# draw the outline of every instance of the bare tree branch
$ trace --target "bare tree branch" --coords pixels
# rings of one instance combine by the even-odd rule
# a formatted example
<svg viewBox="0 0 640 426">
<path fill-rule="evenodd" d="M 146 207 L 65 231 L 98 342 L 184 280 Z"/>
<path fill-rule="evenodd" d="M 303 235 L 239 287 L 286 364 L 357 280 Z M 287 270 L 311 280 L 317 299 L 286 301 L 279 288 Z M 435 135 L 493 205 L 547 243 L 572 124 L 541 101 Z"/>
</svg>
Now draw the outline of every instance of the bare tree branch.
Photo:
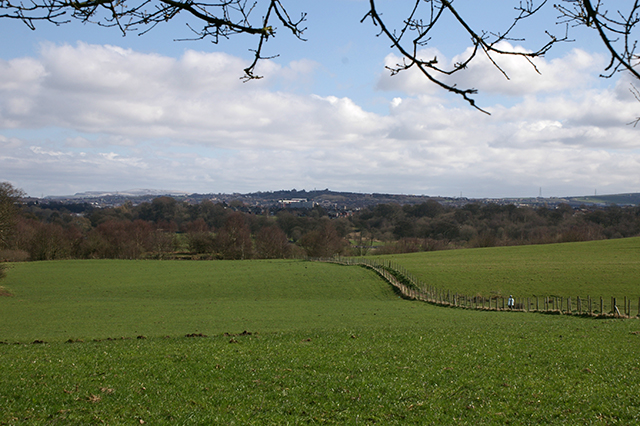
<svg viewBox="0 0 640 426">
<path fill-rule="evenodd" d="M 634 36 L 634 30 L 637 34 L 640 18 L 640 1 L 612 2 L 618 6 L 622 5 L 628 7 L 626 13 L 619 9 L 614 14 L 618 17 L 612 18 L 603 1 L 598 0 L 594 3 L 589 0 L 564 0 L 570 5 L 558 4 L 554 6 L 561 13 L 560 19 L 575 26 L 584 26 L 595 29 L 610 55 L 609 65 L 604 70 L 609 72 L 600 76 L 607 78 L 622 70 L 628 71 L 635 79 L 640 79 L 638 68 L 640 64 L 640 57 L 636 52 L 638 40 Z"/>
<path fill-rule="evenodd" d="M 514 9 L 514 17 L 505 23 L 503 32 L 477 28 L 468 12 L 454 5 L 455 0 L 407 0 L 394 2 L 394 8 L 404 3 L 408 5 L 407 14 L 399 23 L 390 22 L 378 8 L 379 0 L 369 0 L 369 9 L 361 22 L 369 19 L 391 43 L 391 48 L 402 56 L 401 63 L 388 68 L 392 75 L 415 68 L 430 81 L 443 89 L 460 96 L 473 107 L 483 112 L 487 112 L 478 106 L 474 98 L 478 91 L 474 88 L 461 88 L 451 82 L 454 75 L 468 68 L 473 61 L 484 55 L 508 81 L 509 75 L 501 65 L 500 57 L 515 56 L 527 61 L 537 73 L 535 59 L 544 56 L 556 43 L 570 41 L 567 33 L 559 37 L 541 28 L 548 37 L 548 41 L 532 50 L 508 49 L 502 42 L 525 43 L 524 39 L 516 37 L 516 31 L 550 4 L 545 0 L 521 0 Z M 244 70 L 244 81 L 262 78 L 254 72 L 260 60 L 276 57 L 263 55 L 264 44 L 276 34 L 278 25 L 302 41 L 306 14 L 302 13 L 298 19 L 292 19 L 282 0 L 0 0 L 0 18 L 21 20 L 31 29 L 35 29 L 36 23 L 46 21 L 60 26 L 74 19 L 106 27 L 117 27 L 123 34 L 132 33 L 145 34 L 160 24 L 168 22 L 181 13 L 191 18 L 186 25 L 195 33 L 194 40 L 208 39 L 215 44 L 236 34 L 249 34 L 256 39 L 252 62 Z M 640 27 L 640 0 L 559 0 L 553 6 L 560 13 L 553 25 L 564 24 L 563 28 L 582 26 L 594 29 L 611 58 L 602 77 L 610 77 L 622 70 L 640 81 L 640 55 L 636 52 Z M 449 34 L 465 34 L 470 40 L 472 47 L 462 59 L 452 65 L 440 64 L 437 57 L 423 58 L 424 48 L 434 43 L 436 31 L 445 27 Z M 487 3 L 481 5 L 488 13 L 493 8 L 505 8 L 502 2 Z M 605 5 L 615 5 L 615 12 L 610 12 Z"/>
<path fill-rule="evenodd" d="M 638 102 L 640 102 L 640 92 L 637 87 L 636 87 L 632 84 L 631 83 L 631 88 L 630 90 L 633 95 Z M 639 122 L 640 124 L 640 116 L 633 121 L 627 124 L 632 125 L 634 126 L 635 128 Z"/>
<path fill-rule="evenodd" d="M 399 52 L 403 58 L 403 62 L 393 67 L 387 67 L 393 75 L 415 67 L 428 79 L 445 90 L 459 95 L 473 107 L 487 114 L 487 112 L 478 106 L 473 97 L 478 91 L 473 88 L 462 89 L 445 81 L 445 76 L 450 76 L 463 70 L 481 53 L 509 80 L 507 73 L 499 64 L 497 58 L 501 56 L 518 56 L 528 61 L 537 72 L 539 72 L 532 59 L 545 55 L 557 42 L 567 41 L 566 36 L 559 38 L 547 33 L 550 41 L 532 52 L 523 52 L 519 50 L 506 50 L 498 46 L 504 41 L 515 41 L 510 35 L 521 22 L 537 13 L 546 4 L 546 0 L 536 6 L 531 0 L 514 8 L 517 14 L 504 32 L 498 33 L 483 31 L 476 31 L 450 0 L 415 0 L 411 12 L 398 32 L 391 30 L 382 15 L 377 9 L 375 0 L 370 0 L 370 9 L 362 20 L 363 21 L 370 17 L 374 25 L 380 28 L 380 35 L 386 36 L 391 42 L 391 47 Z M 425 59 L 421 57 L 421 50 L 431 42 L 431 34 L 445 15 L 449 15 L 459 26 L 459 31 L 469 36 L 473 47 L 467 57 L 448 68 L 440 66 L 438 57 Z M 412 41 L 404 41 L 408 34 L 414 34 Z M 420 11 L 425 9 L 423 18 L 419 18 Z"/>
<path fill-rule="evenodd" d="M 196 35 L 196 39 L 210 39 L 214 44 L 235 34 L 248 34 L 258 37 L 257 46 L 254 50 L 254 60 L 249 67 L 245 68 L 244 80 L 261 78 L 254 73 L 259 60 L 267 58 L 261 54 L 265 43 L 271 37 L 275 36 L 277 26 L 281 25 L 292 33 L 296 38 L 301 39 L 306 28 L 302 26 L 306 19 L 306 14 L 302 14 L 298 20 L 292 19 L 280 0 L 268 0 L 251 2 L 247 0 L 222 0 L 211 2 L 192 0 L 36 0 L 24 1 L 0 0 L 0 18 L 17 19 L 22 21 L 31 29 L 35 29 L 35 23 L 39 21 L 47 21 L 56 25 L 66 24 L 74 19 L 106 27 L 117 27 L 124 35 L 133 31 L 143 35 L 161 23 L 169 22 L 180 13 L 186 13 L 194 18 L 188 26 Z M 260 17 L 257 16 L 260 6 L 264 8 Z"/>
</svg>

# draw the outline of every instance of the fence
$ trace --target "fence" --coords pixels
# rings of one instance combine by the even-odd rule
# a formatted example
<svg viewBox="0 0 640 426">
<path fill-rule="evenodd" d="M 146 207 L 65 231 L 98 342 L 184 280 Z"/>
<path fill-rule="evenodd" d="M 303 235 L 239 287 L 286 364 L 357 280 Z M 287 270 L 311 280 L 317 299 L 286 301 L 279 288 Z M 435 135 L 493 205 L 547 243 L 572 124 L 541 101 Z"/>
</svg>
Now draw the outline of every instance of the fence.
<svg viewBox="0 0 640 426">
<path fill-rule="evenodd" d="M 362 257 L 358 258 L 350 257 L 336 257 L 332 258 L 315 258 L 310 260 L 360 266 L 373 270 L 386 281 L 393 286 L 402 297 L 409 299 L 422 301 L 441 306 L 500 311 L 516 311 L 587 316 L 629 318 L 633 316 L 640 317 L 640 297 L 633 313 L 631 297 L 620 299 L 612 297 L 607 300 L 602 297 L 597 298 L 585 297 L 540 296 L 526 297 L 514 297 L 515 301 L 513 308 L 507 307 L 507 299 L 503 296 L 486 297 L 477 295 L 471 296 L 462 294 L 430 285 L 420 280 L 402 266 L 387 260 L 379 261 Z"/>
</svg>

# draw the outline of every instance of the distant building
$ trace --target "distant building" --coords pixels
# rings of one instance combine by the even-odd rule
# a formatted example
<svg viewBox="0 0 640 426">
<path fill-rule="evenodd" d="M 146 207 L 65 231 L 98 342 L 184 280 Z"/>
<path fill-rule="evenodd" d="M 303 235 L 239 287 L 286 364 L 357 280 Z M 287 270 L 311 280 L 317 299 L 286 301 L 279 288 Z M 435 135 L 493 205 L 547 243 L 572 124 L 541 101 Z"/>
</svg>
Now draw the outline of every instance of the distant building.
<svg viewBox="0 0 640 426">
<path fill-rule="evenodd" d="M 295 198 L 291 199 L 287 199 L 279 200 L 280 205 L 284 208 L 312 208 L 316 205 L 313 201 L 309 201 L 305 198 Z"/>
</svg>

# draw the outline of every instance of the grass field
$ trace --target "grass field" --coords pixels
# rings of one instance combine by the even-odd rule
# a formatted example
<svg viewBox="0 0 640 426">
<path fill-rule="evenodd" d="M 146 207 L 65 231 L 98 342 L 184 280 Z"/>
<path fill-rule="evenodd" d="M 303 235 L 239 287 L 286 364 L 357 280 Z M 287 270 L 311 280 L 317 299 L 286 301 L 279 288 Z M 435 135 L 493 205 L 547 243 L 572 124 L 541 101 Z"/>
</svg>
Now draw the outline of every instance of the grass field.
<svg viewBox="0 0 640 426">
<path fill-rule="evenodd" d="M 3 319 L 0 323 L 0 341 L 16 341 L 84 339 L 146 336 L 154 337 L 183 335 L 187 333 L 219 334 L 224 332 L 237 333 L 247 330 L 278 331 L 332 326 L 340 323 L 346 314 L 351 322 L 368 322 L 362 317 L 377 305 L 389 306 L 389 301 L 396 301 L 396 309 L 402 310 L 404 305 L 373 273 L 361 269 L 299 261 L 121 261 L 99 260 L 95 261 L 59 261 L 15 264 L 3 284 L 15 297 L 0 299 Z M 392 309 L 388 315 L 397 314 Z"/>
<path fill-rule="evenodd" d="M 0 352 L 0 424 L 331 424 L 636 424 L 640 423 L 640 325 L 639 320 L 593 319 L 556 315 L 475 311 L 439 307 L 400 299 L 384 282 L 363 268 L 297 261 L 188 262 L 184 261 L 64 261 L 15 264 L 2 284 L 14 295 L 0 298 Z M 486 250 L 466 250 L 470 263 L 487 266 Z M 504 274 L 506 252 L 498 251 L 495 272 Z M 424 264 L 441 255 L 460 256 L 462 252 L 424 253 Z M 583 252 L 585 246 L 569 245 L 555 250 Z M 635 272 L 632 262 L 623 261 L 620 268 Z M 616 289 L 619 280 L 599 284 Z M 618 240 L 625 247 L 638 240 Z M 191 333 L 208 337 L 185 337 Z M 625 250 L 611 246 L 607 250 Z"/>
<path fill-rule="evenodd" d="M 636 303 L 640 295 L 640 238 L 623 239 L 561 244 L 538 245 L 458 250 L 385 256 L 380 258 L 389 259 L 403 266 L 421 280 L 437 287 L 465 294 L 480 294 L 486 296 L 516 294 L 521 297 L 544 295 L 618 298 L 629 297 Z"/>
</svg>

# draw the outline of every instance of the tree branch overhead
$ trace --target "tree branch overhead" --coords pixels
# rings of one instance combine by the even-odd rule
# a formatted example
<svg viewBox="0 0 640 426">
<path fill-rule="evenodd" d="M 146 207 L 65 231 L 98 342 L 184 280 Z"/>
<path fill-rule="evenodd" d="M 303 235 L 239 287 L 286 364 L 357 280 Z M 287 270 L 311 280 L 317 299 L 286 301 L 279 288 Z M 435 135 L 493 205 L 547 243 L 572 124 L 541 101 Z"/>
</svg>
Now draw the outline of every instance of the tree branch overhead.
<svg viewBox="0 0 640 426">
<path fill-rule="evenodd" d="M 457 0 L 398 0 L 390 6 L 396 9 L 406 5 L 407 13 L 396 23 L 381 11 L 382 0 L 369 0 L 368 9 L 361 22 L 370 21 L 390 43 L 390 48 L 402 57 L 401 62 L 388 68 L 392 75 L 415 68 L 428 80 L 443 89 L 459 96 L 476 109 L 486 112 L 475 103 L 476 88 L 458 87 L 453 76 L 467 70 L 477 58 L 484 57 L 508 80 L 510 76 L 501 65 L 501 57 L 516 56 L 527 62 L 539 73 L 534 60 L 543 56 L 558 43 L 571 41 L 567 32 L 576 27 L 585 27 L 595 32 L 610 57 L 602 77 L 610 77 L 619 72 L 625 72 L 640 81 L 640 56 L 637 51 L 640 16 L 640 0 L 560 0 L 555 4 L 533 0 L 514 2 L 484 2 L 479 6 L 489 14 L 494 9 L 501 11 L 512 7 L 512 18 L 501 23 L 502 28 L 495 30 L 478 27 L 473 13 L 468 11 L 469 1 Z M 279 27 L 297 39 L 304 40 L 306 14 L 302 13 L 295 19 L 288 11 L 297 4 L 290 0 L 215 0 L 211 1 L 191 0 L 0 0 L 0 18 L 21 20 L 33 31 L 39 21 L 61 25 L 75 20 L 107 27 L 116 27 L 124 34 L 133 32 L 142 35 L 182 14 L 189 17 L 187 25 L 194 34 L 194 40 L 209 40 L 215 44 L 236 34 L 246 34 L 254 37 L 253 60 L 244 70 L 244 81 L 262 78 L 254 72 L 260 60 L 276 57 L 262 53 L 267 41 L 276 35 Z M 443 29 L 457 36 L 463 34 L 470 40 L 471 46 L 465 57 L 450 65 L 440 63 L 437 57 L 423 57 L 426 47 L 437 46 L 436 34 Z M 548 23 L 551 28 L 560 23 L 564 33 L 556 36 L 548 28 L 538 28 L 539 32 L 546 34 L 547 41 L 526 51 L 519 48 L 507 48 L 505 42 L 526 45 L 526 40 L 517 37 L 517 32 L 536 16 L 551 8 L 557 15 L 557 20 Z"/>
</svg>

